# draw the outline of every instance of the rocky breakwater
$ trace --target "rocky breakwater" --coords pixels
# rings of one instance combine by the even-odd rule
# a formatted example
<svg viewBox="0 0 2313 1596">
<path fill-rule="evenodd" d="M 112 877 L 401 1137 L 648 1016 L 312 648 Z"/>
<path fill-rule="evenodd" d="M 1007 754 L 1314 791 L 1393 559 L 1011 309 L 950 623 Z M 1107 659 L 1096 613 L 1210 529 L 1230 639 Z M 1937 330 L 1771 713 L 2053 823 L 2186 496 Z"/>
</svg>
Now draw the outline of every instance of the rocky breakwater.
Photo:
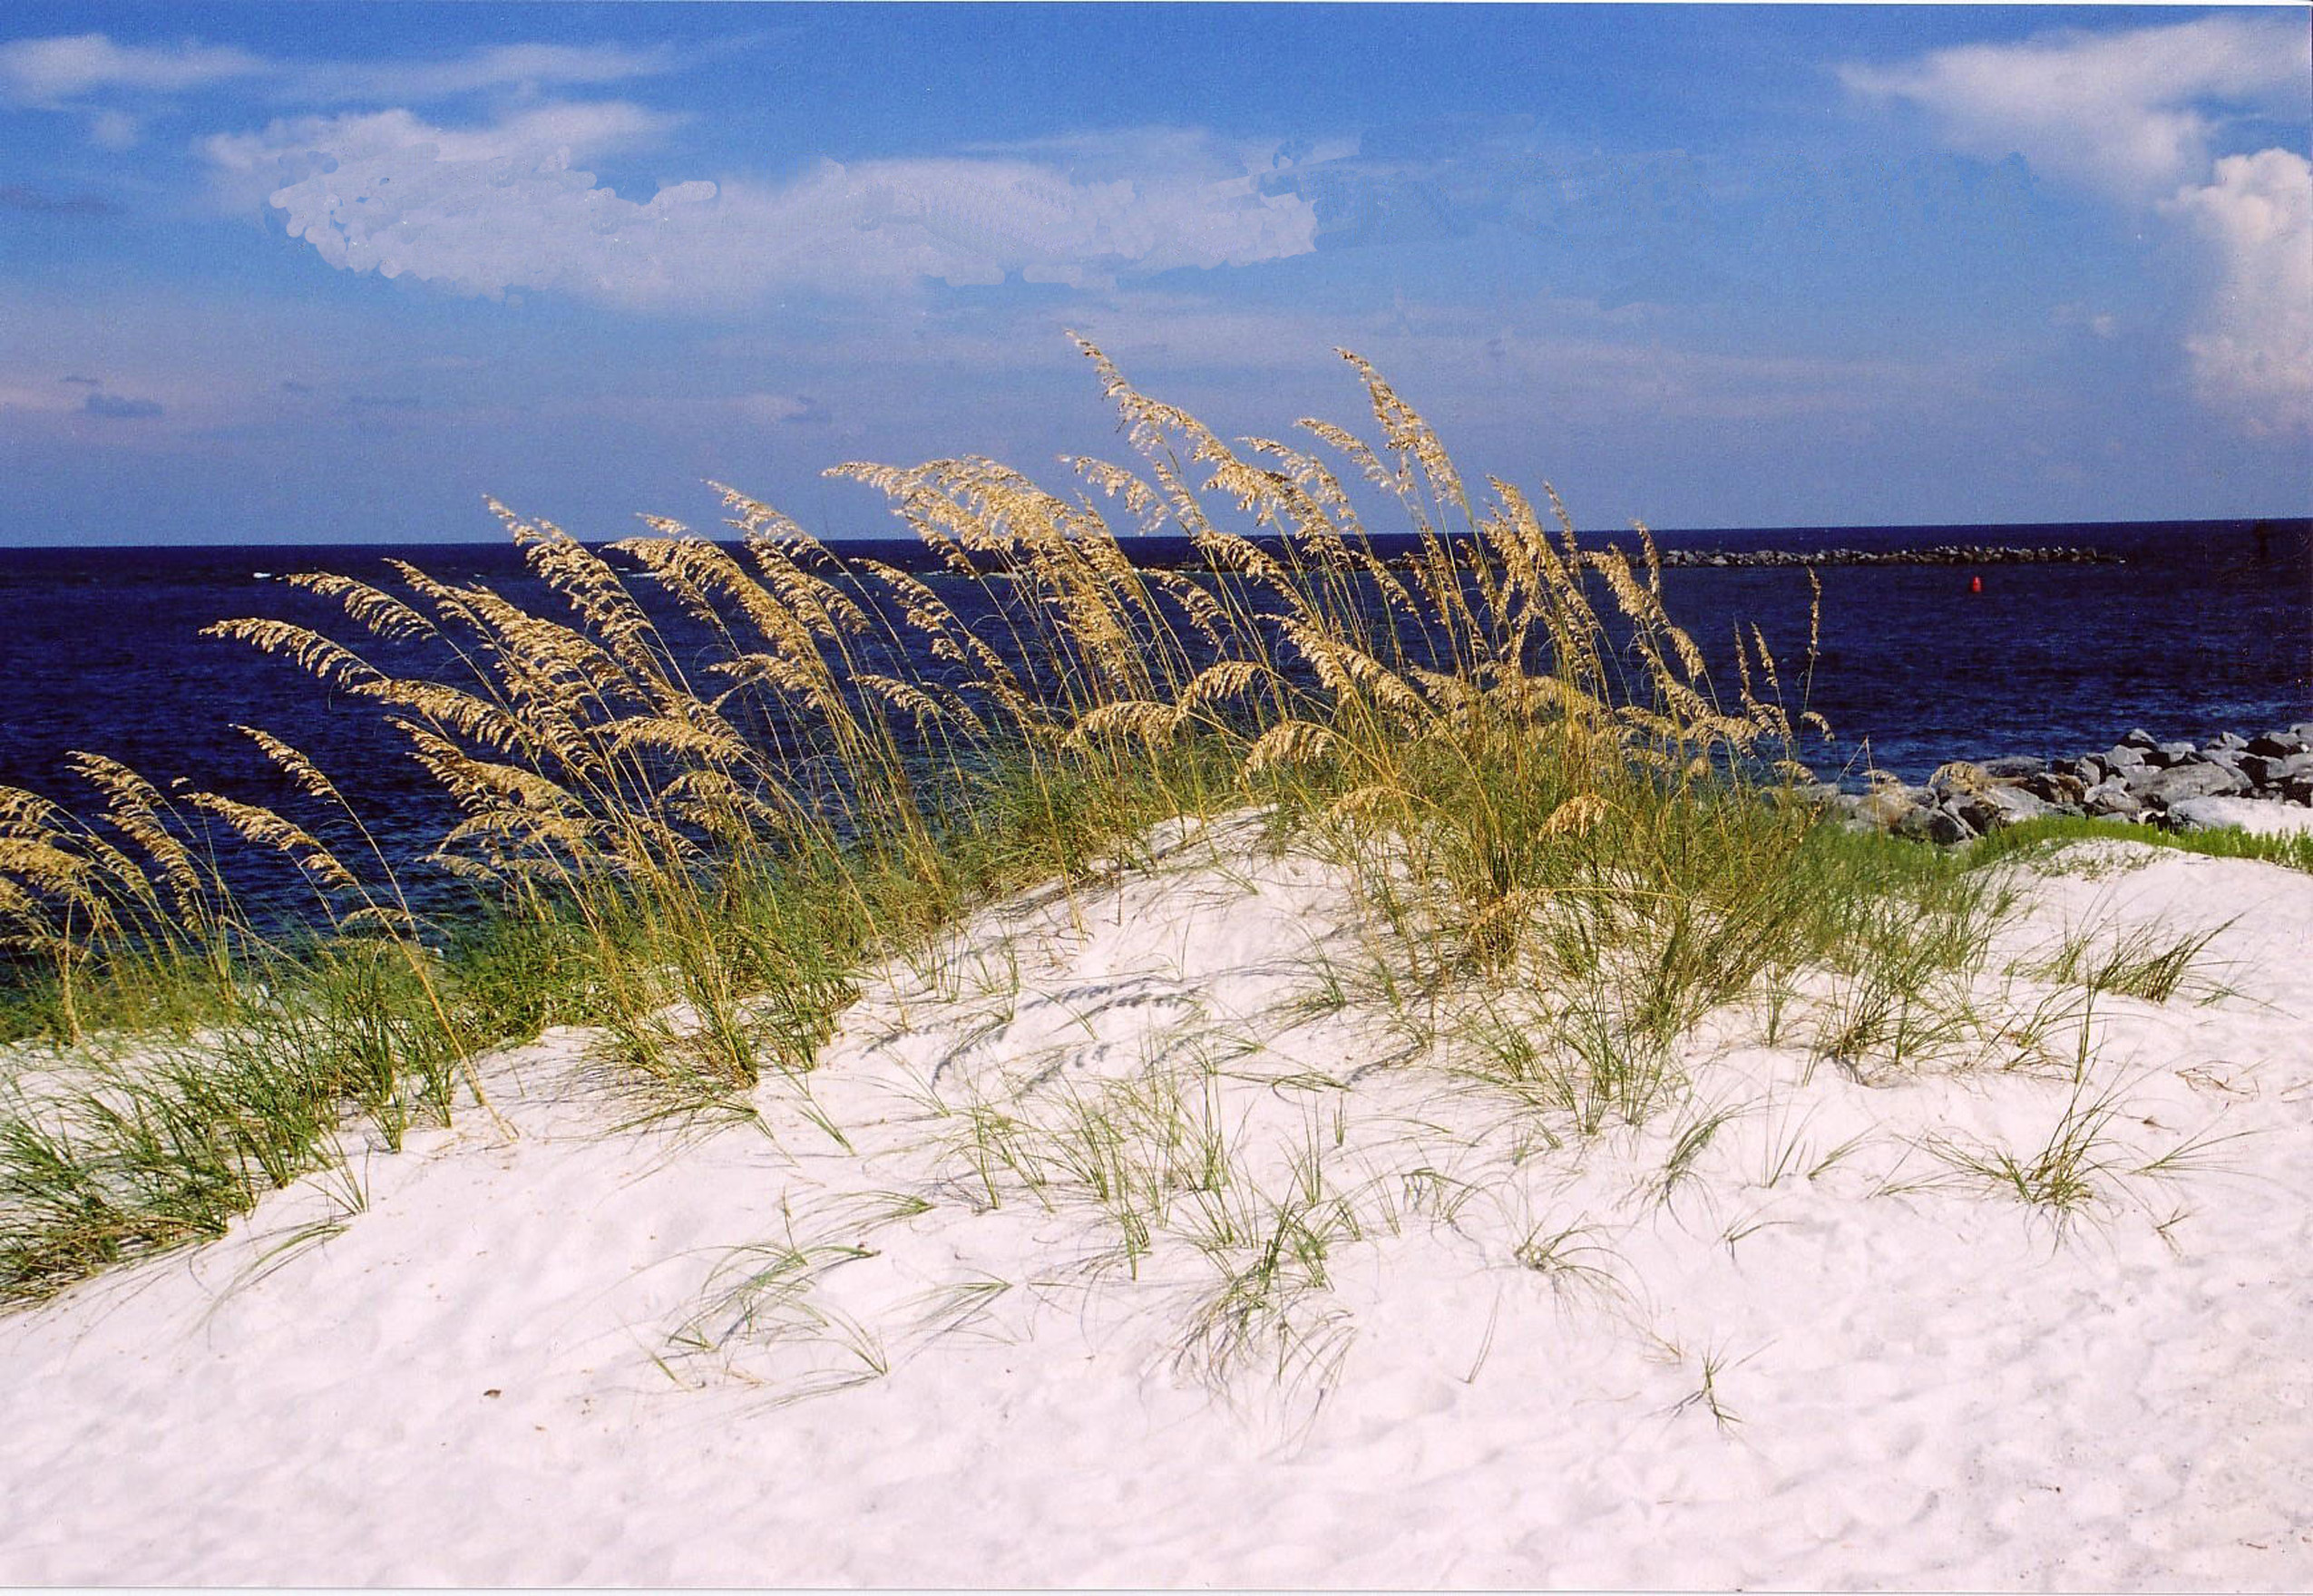
<svg viewBox="0 0 2313 1596">
<path fill-rule="evenodd" d="M 2313 808 L 2313 721 L 2250 738 L 2228 733 L 2201 746 L 2186 741 L 2162 742 L 2140 728 L 2103 752 L 2053 760 L 2023 755 L 1945 764 L 1921 787 L 1886 780 L 1859 793 L 1818 788 L 1818 798 L 1851 825 L 1944 844 L 1958 843 L 2006 825 L 2047 814 L 2079 815 L 2173 826 L 2238 822 L 2239 811 L 2209 801 L 2252 801 Z"/>
<path fill-rule="evenodd" d="M 1806 550 L 1757 549 L 1655 548 L 1655 563 L 1664 569 L 1738 569 L 1787 567 L 1967 567 L 2040 564 L 2123 564 L 2124 557 L 2100 549 L 2084 546 L 1997 546 L 1961 544 L 1872 550 L 1843 547 Z M 1382 563 L 1394 569 L 1416 569 L 1428 556 L 1419 552 L 1403 552 L 1391 556 Z M 1644 565 L 1644 550 L 1615 544 L 1613 552 L 1635 568 Z M 1608 557 L 1591 550 L 1583 558 L 1595 569 Z M 1216 570 L 1226 569 L 1195 556 L 1185 563 Z M 1304 558 L 1325 558 L 1305 553 Z"/>
<path fill-rule="evenodd" d="M 1718 568 L 1850 566 L 1986 566 L 2031 564 L 2123 564 L 2122 557 L 2090 546 L 2015 546 L 1939 545 L 1924 547 L 1876 550 L 1834 548 L 1802 550 L 1733 550 L 1694 549 L 1659 549 L 1659 563 L 1664 568 Z"/>
</svg>

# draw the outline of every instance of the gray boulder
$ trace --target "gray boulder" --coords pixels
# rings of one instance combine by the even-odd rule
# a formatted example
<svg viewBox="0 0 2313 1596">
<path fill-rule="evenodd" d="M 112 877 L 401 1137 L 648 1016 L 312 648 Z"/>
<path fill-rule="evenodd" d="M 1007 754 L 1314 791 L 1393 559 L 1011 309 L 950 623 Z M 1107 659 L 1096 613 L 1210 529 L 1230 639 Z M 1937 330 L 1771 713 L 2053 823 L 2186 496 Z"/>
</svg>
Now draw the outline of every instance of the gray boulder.
<svg viewBox="0 0 2313 1596">
<path fill-rule="evenodd" d="M 1929 801 L 1932 795 L 1928 789 L 1896 785 L 1882 785 L 1859 796 L 1855 812 L 1858 818 L 1877 829 L 1885 831 L 1893 830 L 1906 814 Z"/>
<path fill-rule="evenodd" d="M 1895 825 L 1896 834 L 1913 840 L 1925 841 L 1942 845 L 1951 845 L 1968 840 L 1976 834 L 1967 823 L 1949 810 L 1923 804 L 1908 810 Z"/>
<path fill-rule="evenodd" d="M 1965 794 L 1982 791 L 1992 784 L 1993 778 L 1980 764 L 1967 761 L 1953 761 L 1939 766 L 1928 778 L 1928 788 L 1938 799 L 1946 799 L 1956 793 Z"/>
<path fill-rule="evenodd" d="M 2246 776 L 2220 764 L 2196 762 L 2155 771 L 2127 783 L 2131 793 L 2148 807 L 2164 808 L 2181 799 L 2244 793 L 2250 789 Z"/>
<path fill-rule="evenodd" d="M 1869 772 L 1880 784 L 1861 794 L 1830 795 L 1829 788 L 1809 790 L 1808 796 L 1853 828 L 1879 830 L 1947 845 L 2047 814 L 2081 814 L 2173 825 L 2189 823 L 2190 811 L 2175 813 L 2173 806 L 2206 799 L 2220 809 L 2247 800 L 2251 810 L 2280 802 L 2313 807 L 2313 721 L 2251 737 L 2226 731 L 2199 746 L 2188 740 L 2159 741 L 2140 726 L 2105 752 L 2052 759 L 2033 755 L 2005 755 L 1979 761 L 1952 761 L 1937 768 L 1924 787 L 1900 784 L 1888 772 Z"/>
<path fill-rule="evenodd" d="M 1949 801 L 1950 811 L 1976 832 L 1986 832 L 2051 813 L 2051 806 L 2018 786 L 1996 785 L 1982 792 L 1962 795 Z"/>
<path fill-rule="evenodd" d="M 2144 805 L 2119 781 L 2108 781 L 2089 788 L 2084 795 L 2083 807 L 2092 815 L 2122 819 L 2133 819 L 2142 814 Z"/>
<path fill-rule="evenodd" d="M 2035 776 L 2026 777 L 2019 784 L 2023 791 L 2049 804 L 2061 808 L 2076 807 L 2081 802 L 2086 789 L 2092 783 L 2078 774 L 2057 770 L 2052 770 Z"/>
<path fill-rule="evenodd" d="M 2276 785 L 2287 773 L 2285 760 L 2280 757 L 2253 753 L 2241 754 L 2235 767 L 2255 786 L 2260 788 Z"/>
</svg>

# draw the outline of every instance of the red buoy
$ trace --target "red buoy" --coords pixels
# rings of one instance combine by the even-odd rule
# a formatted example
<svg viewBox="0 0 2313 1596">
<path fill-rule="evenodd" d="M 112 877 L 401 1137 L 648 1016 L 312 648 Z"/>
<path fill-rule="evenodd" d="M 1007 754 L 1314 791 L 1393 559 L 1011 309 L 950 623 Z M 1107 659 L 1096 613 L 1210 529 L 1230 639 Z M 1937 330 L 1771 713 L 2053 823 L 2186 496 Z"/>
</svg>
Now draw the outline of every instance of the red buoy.
<svg viewBox="0 0 2313 1596">
<path fill-rule="evenodd" d="M 1968 591 L 1972 594 L 1980 594 L 1984 592 L 1984 583 L 1981 575 L 1971 576 Z"/>
</svg>

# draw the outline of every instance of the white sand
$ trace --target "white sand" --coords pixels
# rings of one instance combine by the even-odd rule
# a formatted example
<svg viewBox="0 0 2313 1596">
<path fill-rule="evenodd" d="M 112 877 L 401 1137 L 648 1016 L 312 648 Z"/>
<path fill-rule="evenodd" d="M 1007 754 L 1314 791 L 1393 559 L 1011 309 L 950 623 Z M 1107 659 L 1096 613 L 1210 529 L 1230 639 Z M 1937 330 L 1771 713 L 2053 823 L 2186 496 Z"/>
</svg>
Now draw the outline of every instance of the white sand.
<svg viewBox="0 0 2313 1596">
<path fill-rule="evenodd" d="M 861 1002 L 811 1085 L 858 1152 L 843 1154 L 781 1086 L 761 1092 L 766 1122 L 688 1140 L 607 1129 L 612 1108 L 571 1083 L 583 1038 L 560 1034 L 494 1062 L 490 1077 L 520 1139 L 503 1143 L 480 1114 L 363 1167 L 366 1211 L 350 1214 L 318 1183 L 281 1194 L 232 1239 L 101 1280 L 0 1326 L 0 1582 L 1732 1586 L 2282 1590 L 2313 1581 L 2313 879 L 2259 864 L 2097 843 L 2068 852 L 2006 937 L 2018 956 L 2074 925 L 2213 927 L 2229 997 L 2100 1003 L 2089 1092 L 2116 1091 L 2102 1202 L 2064 1230 L 2025 1204 L 1953 1184 L 1922 1137 L 2036 1150 L 2074 1095 L 2060 1070 L 1956 1069 L 1874 1086 L 1714 1018 L 1684 1055 L 1704 1100 L 1737 1113 L 1661 1198 L 1679 1120 L 1551 1153 L 1499 1095 L 1451 1084 L 1420 1058 L 1364 1075 L 1348 1094 L 1286 1077 L 1348 1075 L 1391 1052 L 1369 1016 L 1278 1011 L 1320 958 L 1359 959 L 1339 885 L 1317 864 L 1179 852 L 1157 877 L 984 917 L 944 983 L 898 973 Z M 1290 1310 L 1298 1360 L 1226 1372 L 1225 1345 L 1192 1334 L 1218 1277 L 1195 1247 L 1160 1232 L 1133 1278 L 1098 1260 L 1120 1232 L 1056 1179 L 1050 1211 L 1015 1186 L 994 1211 L 959 1144 L 972 1096 L 1030 1118 L 1150 1075 L 1192 1082 L 1224 1060 L 1215 1113 L 1273 1199 L 1291 1195 L 1293 1154 L 1313 1145 L 1360 1218 Z M 788 1240 L 859 1242 L 731 1337 L 734 1251 Z M 2124 1171 L 2213 1127 L 2219 1169 L 2162 1180 Z M 866 1192 L 921 1193 L 935 1206 L 879 1225 Z M 1569 1227 L 1556 1273 L 1520 1263 Z M 2011 979 L 2012 1015 L 2056 989 Z"/>
</svg>

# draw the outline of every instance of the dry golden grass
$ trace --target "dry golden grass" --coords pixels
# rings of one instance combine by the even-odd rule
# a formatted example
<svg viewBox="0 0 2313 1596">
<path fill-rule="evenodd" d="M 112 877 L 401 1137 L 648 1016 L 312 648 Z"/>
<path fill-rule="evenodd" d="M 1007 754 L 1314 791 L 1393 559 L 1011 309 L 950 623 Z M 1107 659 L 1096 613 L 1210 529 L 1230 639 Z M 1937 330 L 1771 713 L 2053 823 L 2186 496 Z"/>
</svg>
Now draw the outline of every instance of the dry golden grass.
<svg viewBox="0 0 2313 1596">
<path fill-rule="evenodd" d="M 949 574 L 944 586 L 873 561 L 854 566 L 770 506 L 724 489 L 738 551 L 663 520 L 614 550 L 718 641 L 721 655 L 693 680 L 620 569 L 559 528 L 490 506 L 569 615 L 534 615 L 480 584 L 452 585 L 397 564 L 403 592 L 327 572 L 293 579 L 339 604 L 362 636 L 353 643 L 270 618 L 229 619 L 211 630 L 286 657 L 328 686 L 379 704 L 465 818 L 439 839 L 434 863 L 515 897 L 602 878 L 668 888 L 734 856 L 783 858 L 873 845 L 932 870 L 966 776 L 1001 764 L 1162 778 L 1166 750 L 1209 740 L 1234 749 L 1244 798 L 1313 783 L 1329 819 L 1414 831 L 1470 818 L 1447 774 L 1533 761 L 1556 782 L 1546 835 L 1565 834 L 1630 780 L 1715 783 L 1764 750 L 1787 759 L 1796 739 L 1772 655 L 1756 632 L 1742 652 L 1739 708 L 1723 710 L 1693 640 L 1664 613 L 1655 546 L 1641 527 L 1642 568 L 1614 549 L 1584 549 L 1553 492 L 1550 525 L 1507 483 L 1476 503 L 1432 430 L 1369 364 L 1352 355 L 1381 443 L 1317 420 L 1302 423 L 1311 449 L 1255 438 L 1234 447 L 1184 412 L 1142 394 L 1088 343 L 1083 345 L 1142 462 L 1076 462 L 1083 481 L 1148 530 L 1186 532 L 1209 574 L 1138 569 L 1089 499 L 1065 500 L 982 458 L 834 470 L 879 490 Z M 22 944 L 86 953 L 160 925 L 210 941 L 224 903 L 214 867 L 190 852 L 159 791 L 112 761 L 82 755 L 119 847 L 29 794 L 12 794 L 0 885 Z M 397 883 L 362 876 L 306 829 L 269 811 L 212 793 L 187 800 L 370 912 L 403 900 Z M 375 644 L 444 642 L 470 673 L 464 680 L 402 677 L 375 662 Z M 1410 558 L 1384 559 L 1329 453 L 1365 493 L 1386 496 L 1418 539 Z M 328 779 L 292 747 L 252 730 L 265 754 L 308 795 L 337 801 Z M 1505 880 L 1464 905 L 1484 920 L 1518 886 Z M 1592 598 L 1596 581 L 1623 629 L 1615 642 Z"/>
<path fill-rule="evenodd" d="M 334 812 L 344 846 L 269 807 L 188 786 L 171 796 L 110 759 L 77 757 L 102 805 L 92 822 L 30 793 L 0 790 L 0 916 L 9 945 L 42 961 L 68 1039 L 81 1036 L 83 997 L 159 946 L 202 959 L 229 996 L 267 940 L 237 904 L 201 819 L 291 861 L 314 889 L 322 924 L 387 949 L 410 978 L 394 999 L 430 1028 L 425 1058 L 561 1015 L 587 1018 L 667 1102 L 737 1101 L 766 1070 L 808 1069 L 864 957 L 924 937 L 976 898 L 1093 867 L 1116 842 L 1164 816 L 1255 804 L 1337 846 L 1425 967 L 1417 978 L 1587 978 L 1607 940 L 1652 970 L 1644 1022 L 1669 1035 L 1764 967 L 1798 959 L 1793 904 L 1773 881 L 1807 832 L 1803 812 L 1754 802 L 1759 788 L 1804 774 L 1776 660 L 1756 634 L 1743 646 L 1738 703 L 1724 706 L 1693 640 L 1664 610 L 1654 540 L 1639 529 L 1640 558 L 1583 544 L 1554 491 L 1544 512 L 1500 481 L 1475 496 L 1421 415 L 1354 355 L 1379 443 L 1313 419 L 1298 442 L 1222 439 L 1185 412 L 1143 394 L 1084 344 L 1137 462 L 1074 462 L 1083 491 L 1065 498 L 985 458 L 833 469 L 880 492 L 932 557 L 926 575 L 844 556 L 766 503 L 721 489 L 736 547 L 655 518 L 649 534 L 595 550 L 556 526 L 490 506 L 560 606 L 553 614 L 396 562 L 390 584 L 314 572 L 293 579 L 343 610 L 346 637 L 265 617 L 223 620 L 210 631 L 283 657 L 336 693 L 374 705 L 460 813 L 426 857 L 523 930 L 462 975 L 446 965 L 398 870 L 309 758 L 261 729 L 249 735 L 303 796 Z M 1137 533 L 1186 534 L 1196 569 L 1142 569 L 1100 511 L 1105 501 Z M 1413 533 L 1410 553 L 1387 555 L 1367 528 L 1384 514 Z M 674 645 L 653 608 L 670 607 L 711 643 Z M 448 673 L 393 669 L 416 645 Z"/>
</svg>

